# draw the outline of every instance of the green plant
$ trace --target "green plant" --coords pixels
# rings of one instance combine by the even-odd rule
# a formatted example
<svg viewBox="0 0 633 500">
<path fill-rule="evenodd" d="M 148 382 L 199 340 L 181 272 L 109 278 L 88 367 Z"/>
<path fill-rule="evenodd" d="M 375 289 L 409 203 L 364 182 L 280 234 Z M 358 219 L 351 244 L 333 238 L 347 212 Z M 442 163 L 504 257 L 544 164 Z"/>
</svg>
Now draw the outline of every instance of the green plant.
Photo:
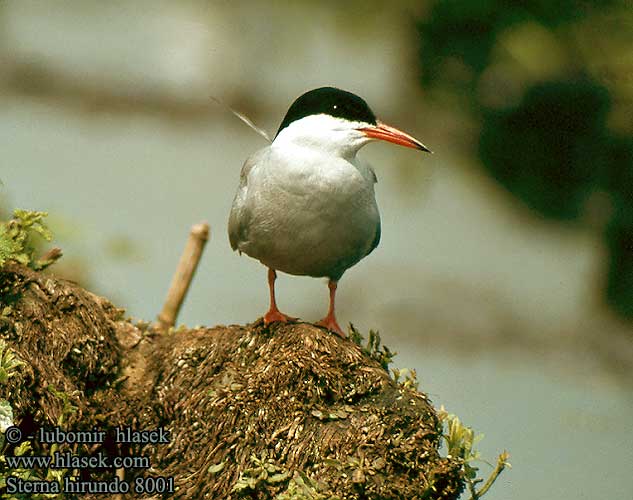
<svg viewBox="0 0 633 500">
<path fill-rule="evenodd" d="M 465 426 L 456 415 L 450 414 L 442 406 L 438 412 L 438 416 L 445 428 L 442 436 L 447 447 L 447 455 L 462 460 L 465 478 L 472 500 L 478 500 L 487 492 L 504 469 L 511 466 L 508 460 L 510 455 L 505 451 L 499 455 L 496 466 L 490 475 L 485 481 L 477 476 L 479 469 L 474 463 L 482 460 L 479 453 L 473 446 L 483 438 L 483 435 L 477 435 L 472 428 Z M 382 367 L 386 370 L 396 354 L 381 344 L 380 334 L 370 329 L 368 342 L 363 346 L 364 337 L 350 322 L 349 329 L 349 338 L 358 345 L 366 355 L 380 363 Z M 392 368 L 391 370 L 395 382 L 402 388 L 417 391 L 419 383 L 415 369 L 403 368 Z M 318 410 L 312 414 L 323 420 L 329 416 Z M 480 483 L 484 483 L 478 490 L 477 487 Z"/>
<path fill-rule="evenodd" d="M 48 214 L 44 212 L 15 209 L 14 212 L 14 218 L 6 222 L 0 223 L 0 267 L 8 260 L 14 260 L 22 264 L 27 265 L 34 269 L 41 269 L 52 263 L 55 259 L 34 260 L 33 256 L 35 249 L 33 243 L 33 238 L 35 234 L 49 242 L 52 238 L 52 234 L 46 225 L 43 220 Z"/>
<path fill-rule="evenodd" d="M 10 476 L 27 481 L 45 481 L 51 484 L 57 482 L 58 488 L 51 487 L 51 491 L 62 491 L 63 478 L 71 474 L 72 470 L 65 468 L 57 469 L 51 467 L 47 469 L 27 468 L 19 468 L 7 469 L 7 460 L 3 451 L 0 457 L 0 463 L 4 470 L 0 474 L 0 488 L 6 487 L 8 477 Z M 56 390 L 53 386 L 48 386 L 48 391 L 62 400 L 63 407 L 60 415 L 57 420 L 57 425 L 63 425 L 69 416 L 78 410 L 70 401 L 70 397 L 66 393 Z M 0 369 L 7 369 L 8 379 L 12 376 L 17 366 L 25 364 L 10 356 L 12 350 L 5 346 L 4 341 L 0 340 Z M 0 499 L 13 500 L 17 498 L 28 498 L 33 500 L 56 499 L 65 497 L 64 493 L 42 493 L 40 494 L 30 494 L 26 496 L 16 496 L 9 494 L 1 494 Z M 12 409 L 8 401 L 0 401 L 0 424 L 3 424 L 5 419 L 9 420 L 9 425 L 13 425 L 12 421 L 13 417 Z M 30 441 L 25 440 L 14 451 L 12 456 L 32 456 L 34 452 Z M 60 445 L 56 443 L 51 445 L 47 455 L 53 458 Z M 2 435 L 2 441 L 1 445 L 4 446 L 4 435 Z M 1 429 L 6 431 L 6 426 Z M 6 359 L 10 361 L 5 364 Z"/>
<path fill-rule="evenodd" d="M 394 381 L 404 388 L 408 388 L 417 391 L 419 386 L 419 382 L 417 378 L 417 373 L 415 369 L 403 368 L 400 369 L 396 368 L 391 369 L 394 377 Z"/>
<path fill-rule="evenodd" d="M 349 328 L 349 338 L 360 347 L 363 352 L 372 359 L 378 361 L 385 370 L 388 370 L 388 365 L 392 362 L 394 357 L 397 353 L 392 351 L 387 347 L 381 344 L 381 339 L 378 331 L 370 330 L 369 333 L 369 337 L 366 344 L 363 345 L 364 336 L 350 323 Z"/>
<path fill-rule="evenodd" d="M 14 352 L 6 343 L 3 339 L 0 339 L 0 384 L 4 384 L 17 373 L 17 369 L 25 364 Z M 7 428 L 13 425 L 13 410 L 9 401 L 4 400 L 0 400 L 0 430 L 3 434 L 0 437 L 0 449 L 5 445 L 4 433 Z M 8 314 L 7 307 L 2 310 L 2 315 Z"/>
<path fill-rule="evenodd" d="M 251 455 L 251 461 L 253 466 L 242 471 L 236 483 L 233 487 L 233 492 L 239 492 L 245 490 L 256 490 L 264 487 L 268 484 L 275 484 L 283 482 L 287 480 L 289 476 L 289 472 L 281 467 L 276 465 L 273 459 L 267 457 L 265 450 L 260 458 L 255 455 Z"/>
<path fill-rule="evenodd" d="M 448 455 L 462 460 L 466 479 L 467 485 L 471 494 L 471 500 L 477 500 L 483 496 L 489 489 L 504 469 L 512 465 L 508 462 L 509 454 L 505 451 L 499 455 L 496 466 L 486 481 L 476 476 L 480 468 L 474 466 L 473 462 L 478 461 L 482 461 L 479 452 L 474 449 L 474 445 L 483 438 L 483 435 L 476 435 L 473 429 L 464 425 L 456 415 L 450 414 L 442 406 L 438 414 L 446 429 L 443 435 L 448 451 Z M 477 484 L 484 483 L 480 489 L 477 489 Z"/>
<path fill-rule="evenodd" d="M 300 471 L 296 471 L 288 484 L 288 488 L 283 492 L 277 495 L 273 500 L 340 500 L 339 497 L 330 495 L 330 494 L 319 491 L 319 484 L 310 478 L 304 473 Z"/>
<path fill-rule="evenodd" d="M 325 491 L 327 487 L 310 478 L 303 471 L 296 471 L 291 475 L 290 471 L 283 467 L 276 464 L 272 458 L 264 451 L 261 456 L 251 455 L 251 462 L 253 466 L 242 471 L 232 490 L 237 493 L 249 494 L 253 492 L 266 490 L 270 486 L 280 486 L 284 483 L 288 483 L 286 489 L 274 496 L 274 500 L 340 500 L 339 497 L 333 496 Z M 224 468 L 225 462 L 209 467 L 209 472 L 215 474 L 221 472 Z"/>
<path fill-rule="evenodd" d="M 16 375 L 17 369 L 25 364 L 24 362 L 20 360 L 13 350 L 9 347 L 3 339 L 0 339 L 0 383 L 4 384 L 12 377 Z M 5 307 L 3 311 L 3 316 L 6 311 L 10 307 Z"/>
</svg>

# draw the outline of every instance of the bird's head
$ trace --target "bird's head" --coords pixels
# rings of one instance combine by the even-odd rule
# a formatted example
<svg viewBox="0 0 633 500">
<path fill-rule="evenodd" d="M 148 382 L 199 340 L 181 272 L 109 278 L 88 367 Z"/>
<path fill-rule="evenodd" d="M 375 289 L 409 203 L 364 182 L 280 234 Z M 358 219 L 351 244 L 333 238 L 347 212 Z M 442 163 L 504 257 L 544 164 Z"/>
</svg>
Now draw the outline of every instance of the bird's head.
<svg viewBox="0 0 633 500">
<path fill-rule="evenodd" d="M 373 140 L 382 140 L 423 151 L 430 152 L 428 148 L 415 138 L 406 133 L 379 121 L 363 99 L 352 93 L 332 87 L 322 87 L 307 92 L 296 99 L 287 112 L 275 137 L 273 144 L 291 143 L 316 148 L 342 156 L 353 156 L 364 145 Z"/>
</svg>

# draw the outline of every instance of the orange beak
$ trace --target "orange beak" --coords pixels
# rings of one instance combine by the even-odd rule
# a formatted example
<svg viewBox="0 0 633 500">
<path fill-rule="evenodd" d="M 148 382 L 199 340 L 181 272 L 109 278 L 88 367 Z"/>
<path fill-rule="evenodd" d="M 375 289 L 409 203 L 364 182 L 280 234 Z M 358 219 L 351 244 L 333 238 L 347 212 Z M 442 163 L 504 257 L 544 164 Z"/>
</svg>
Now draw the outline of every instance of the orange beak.
<svg viewBox="0 0 633 500">
<path fill-rule="evenodd" d="M 431 152 L 426 146 L 416 139 L 408 134 L 394 127 L 389 126 L 379 121 L 375 126 L 359 128 L 359 130 L 372 139 L 382 140 L 406 147 L 412 148 L 431 153 Z"/>
</svg>

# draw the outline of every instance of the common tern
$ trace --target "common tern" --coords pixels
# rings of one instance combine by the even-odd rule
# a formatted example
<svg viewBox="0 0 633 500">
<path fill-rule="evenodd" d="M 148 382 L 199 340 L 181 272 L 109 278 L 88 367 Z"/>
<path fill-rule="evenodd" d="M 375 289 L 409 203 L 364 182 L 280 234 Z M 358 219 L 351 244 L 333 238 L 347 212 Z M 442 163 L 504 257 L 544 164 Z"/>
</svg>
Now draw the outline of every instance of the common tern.
<svg viewBox="0 0 633 500">
<path fill-rule="evenodd" d="M 378 120 L 365 101 L 355 94 L 334 87 L 322 87 L 307 92 L 296 99 L 287 112 L 272 143 L 251 155 L 242 167 L 239 186 L 229 215 L 228 232 L 232 249 L 255 258 L 268 267 L 270 306 L 263 318 L 265 324 L 295 320 L 279 311 L 275 297 L 276 270 L 295 275 L 329 278 L 329 309 L 326 316 L 317 324 L 341 336 L 345 336 L 335 317 L 335 299 L 337 284 L 344 272 L 374 250 L 380 241 L 381 230 L 380 217 L 375 197 L 374 185 L 377 180 L 374 170 L 355 156 L 360 148 L 371 141 L 380 140 L 428 152 L 428 148 L 412 136 Z"/>
</svg>

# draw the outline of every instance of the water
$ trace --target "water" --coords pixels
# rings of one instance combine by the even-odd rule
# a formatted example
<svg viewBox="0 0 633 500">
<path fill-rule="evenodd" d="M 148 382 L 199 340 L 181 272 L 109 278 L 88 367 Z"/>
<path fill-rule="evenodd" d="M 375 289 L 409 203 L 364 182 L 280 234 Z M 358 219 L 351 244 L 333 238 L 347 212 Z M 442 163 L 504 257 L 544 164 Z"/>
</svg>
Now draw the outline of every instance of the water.
<svg viewBox="0 0 633 500">
<path fill-rule="evenodd" d="M 512 468 L 504 471 L 487 497 L 495 499 L 527 499 L 536 495 L 543 498 L 602 498 L 625 499 L 630 497 L 633 456 L 633 402 L 630 387 L 614 385 L 612 380 L 604 379 L 600 374 L 584 371 L 581 366 L 558 368 L 537 358 L 527 358 L 518 354 L 504 356 L 479 354 L 469 359 L 431 350 L 425 354 L 411 355 L 404 351 L 396 359 L 399 364 L 416 367 L 421 389 L 429 392 L 435 405 L 443 404 L 449 412 L 457 414 L 465 424 L 485 435 L 477 446 L 484 458 L 495 465 L 497 455 L 505 449 L 509 451 Z M 482 475 L 487 476 L 493 468 L 481 463 Z"/>
</svg>

